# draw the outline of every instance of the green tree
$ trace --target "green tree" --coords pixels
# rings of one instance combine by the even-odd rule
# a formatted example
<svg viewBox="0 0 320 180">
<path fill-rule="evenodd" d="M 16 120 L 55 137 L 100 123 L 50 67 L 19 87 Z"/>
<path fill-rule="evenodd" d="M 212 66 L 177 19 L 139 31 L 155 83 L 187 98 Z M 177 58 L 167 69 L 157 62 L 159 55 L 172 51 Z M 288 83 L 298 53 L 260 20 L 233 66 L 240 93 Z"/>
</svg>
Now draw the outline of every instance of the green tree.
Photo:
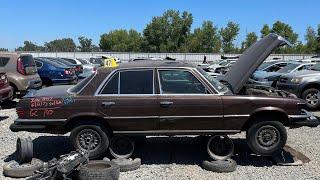
<svg viewBox="0 0 320 180">
<path fill-rule="evenodd" d="M 168 10 L 161 16 L 157 17 L 153 17 L 152 21 L 147 25 L 143 32 L 144 36 L 144 47 L 146 51 L 155 52 L 173 52 L 182 51 L 184 45 L 190 32 L 191 27 L 193 20 L 192 14 L 184 11 L 181 16 L 179 11 L 172 10 Z"/>
<path fill-rule="evenodd" d="M 24 41 L 24 46 L 19 47 L 15 50 L 18 51 L 44 51 L 45 49 L 45 47 L 41 46 L 39 46 L 35 44 L 30 41 Z"/>
<path fill-rule="evenodd" d="M 61 38 L 63 39 L 58 39 L 48 42 L 45 43 L 45 47 L 51 52 L 72 52 L 76 51 L 76 45 L 73 40 L 74 39 L 68 38 Z"/>
<path fill-rule="evenodd" d="M 6 48 L 0 48 L 0 52 L 7 52 L 9 50 Z"/>
<path fill-rule="evenodd" d="M 227 26 L 225 28 L 221 28 L 220 33 L 222 44 L 222 48 L 224 53 L 231 53 L 237 51 L 237 49 L 235 47 L 234 43 L 233 43 L 239 33 L 240 27 L 239 29 L 239 24 L 232 22 L 228 22 Z"/>
<path fill-rule="evenodd" d="M 96 48 L 95 47 L 92 43 L 92 39 L 87 38 L 83 36 L 82 36 L 78 38 L 80 45 L 79 47 L 78 45 L 78 49 L 82 52 L 89 52 L 94 51 L 92 50 Z"/>
<path fill-rule="evenodd" d="M 218 29 L 214 26 L 212 21 L 204 21 L 201 28 L 196 28 L 194 31 L 189 37 L 187 41 L 186 47 L 188 52 L 197 53 L 209 53 L 216 52 L 214 53 L 220 52 L 221 46 L 221 44 L 219 36 L 217 30 Z"/>
<path fill-rule="evenodd" d="M 317 41 L 318 43 L 317 44 L 316 53 L 320 54 L 320 24 L 318 25 L 317 34 Z"/>
<path fill-rule="evenodd" d="M 247 34 L 246 37 L 245 41 L 243 43 L 242 41 L 241 51 L 243 52 L 245 50 L 257 41 L 258 37 L 254 32 L 251 32 Z"/>
<path fill-rule="evenodd" d="M 270 29 L 268 25 L 266 23 L 261 30 L 260 32 L 261 34 L 261 38 L 262 38 L 266 36 L 270 33 Z"/>
<path fill-rule="evenodd" d="M 130 52 L 134 51 L 136 52 L 141 50 L 141 46 L 142 40 L 141 34 L 134 30 L 129 30 L 129 33 L 127 30 L 121 29 L 119 30 L 115 30 L 105 34 L 101 35 L 99 47 L 104 51 L 126 52 L 130 51 Z"/>
<path fill-rule="evenodd" d="M 306 52 L 304 53 L 315 53 L 317 49 L 317 43 L 318 45 L 317 39 L 317 35 L 314 29 L 313 28 L 309 26 L 306 31 L 305 39 L 306 41 Z"/>
</svg>

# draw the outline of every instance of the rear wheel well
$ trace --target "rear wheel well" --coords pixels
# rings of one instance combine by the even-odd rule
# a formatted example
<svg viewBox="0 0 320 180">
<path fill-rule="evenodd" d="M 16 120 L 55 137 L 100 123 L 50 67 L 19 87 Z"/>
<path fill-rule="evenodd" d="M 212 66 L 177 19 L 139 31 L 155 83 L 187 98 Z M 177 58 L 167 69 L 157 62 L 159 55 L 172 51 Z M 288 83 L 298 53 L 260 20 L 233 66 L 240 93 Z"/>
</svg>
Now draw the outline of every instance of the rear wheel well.
<svg viewBox="0 0 320 180">
<path fill-rule="evenodd" d="M 14 92 L 15 92 L 19 91 L 18 90 L 17 86 L 13 83 L 11 81 L 9 84 L 12 88 L 13 86 Z"/>
<path fill-rule="evenodd" d="M 241 130 L 245 131 L 249 129 L 251 125 L 252 125 L 255 123 L 265 121 L 276 121 L 280 122 L 285 126 L 289 125 L 289 121 L 288 117 L 285 113 L 277 111 L 259 111 L 261 112 L 257 112 L 253 114 L 252 114 L 243 126 Z"/>
<path fill-rule="evenodd" d="M 103 118 L 96 116 L 78 116 L 80 117 L 75 117 L 69 120 L 65 125 L 65 131 L 68 132 L 69 132 L 74 128 L 80 125 L 100 125 L 104 126 L 107 130 L 109 132 L 106 132 L 110 135 L 112 134 L 112 130 L 108 122 Z"/>
<path fill-rule="evenodd" d="M 304 87 L 301 91 L 300 97 L 302 97 L 303 92 L 307 90 L 308 89 L 314 88 L 320 90 L 320 84 L 314 83 L 310 84 L 309 84 Z"/>
</svg>

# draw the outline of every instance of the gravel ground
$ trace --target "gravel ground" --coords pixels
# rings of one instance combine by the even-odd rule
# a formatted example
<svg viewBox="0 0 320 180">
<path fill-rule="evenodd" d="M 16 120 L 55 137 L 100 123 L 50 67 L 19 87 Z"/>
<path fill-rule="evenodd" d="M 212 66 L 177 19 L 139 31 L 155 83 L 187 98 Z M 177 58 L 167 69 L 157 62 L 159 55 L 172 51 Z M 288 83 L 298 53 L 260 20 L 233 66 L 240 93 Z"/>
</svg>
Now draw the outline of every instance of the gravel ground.
<svg viewBox="0 0 320 180">
<path fill-rule="evenodd" d="M 234 158 L 238 164 L 237 171 L 226 174 L 213 173 L 202 169 L 199 165 L 204 160 L 209 159 L 205 151 L 201 138 L 182 137 L 176 138 L 150 137 L 144 142 L 137 143 L 136 151 L 133 157 L 140 157 L 143 164 L 140 169 L 131 172 L 121 173 L 119 178 L 124 180 L 141 179 L 231 179 L 320 179 L 320 127 L 316 128 L 306 128 L 292 129 L 288 130 L 288 145 L 304 154 L 312 160 L 310 162 L 301 166 L 274 166 L 268 159 L 250 154 L 243 138 L 244 134 L 239 134 L 232 137 L 235 143 L 235 154 Z M 15 109 L 0 110 L 0 166 L 2 167 L 4 163 L 14 159 L 15 144 L 17 137 L 23 137 L 30 136 L 33 138 L 36 155 L 35 156 L 45 161 L 47 161 L 62 154 L 67 153 L 72 149 L 67 136 L 54 136 L 47 134 L 41 134 L 22 132 L 14 133 L 9 130 L 9 126 L 16 117 Z M 2 168 L 0 168 L 0 179 L 10 179 L 2 176 Z"/>
</svg>

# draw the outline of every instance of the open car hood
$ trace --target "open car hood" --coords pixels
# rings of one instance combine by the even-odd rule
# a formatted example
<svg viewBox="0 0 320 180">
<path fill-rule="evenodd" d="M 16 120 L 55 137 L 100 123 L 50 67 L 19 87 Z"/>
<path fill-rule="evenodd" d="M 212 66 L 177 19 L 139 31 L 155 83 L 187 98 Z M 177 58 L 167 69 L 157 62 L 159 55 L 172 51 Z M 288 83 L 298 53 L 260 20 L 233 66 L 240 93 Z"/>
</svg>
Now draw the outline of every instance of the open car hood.
<svg viewBox="0 0 320 180">
<path fill-rule="evenodd" d="M 274 50 L 281 46 L 286 45 L 291 45 L 287 40 L 280 36 L 276 34 L 270 34 L 255 43 L 244 52 L 239 58 L 231 67 L 229 71 L 224 75 L 220 81 L 225 82 L 229 85 L 233 93 L 239 93 L 248 80 L 252 74 L 262 63 L 272 52 Z"/>
</svg>

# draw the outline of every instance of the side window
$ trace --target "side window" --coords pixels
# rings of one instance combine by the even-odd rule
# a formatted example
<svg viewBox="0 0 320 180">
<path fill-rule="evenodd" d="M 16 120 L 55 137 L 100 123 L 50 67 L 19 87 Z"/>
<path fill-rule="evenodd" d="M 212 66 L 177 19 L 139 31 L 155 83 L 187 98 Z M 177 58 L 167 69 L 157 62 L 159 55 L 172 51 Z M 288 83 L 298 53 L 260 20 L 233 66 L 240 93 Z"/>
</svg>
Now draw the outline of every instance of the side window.
<svg viewBox="0 0 320 180">
<path fill-rule="evenodd" d="M 283 63 L 279 64 L 279 67 L 282 68 L 288 65 L 288 63 Z"/>
<path fill-rule="evenodd" d="M 206 93 L 206 89 L 200 81 L 191 73 L 187 71 L 181 70 L 159 70 L 159 76 L 162 94 L 204 94 Z"/>
<path fill-rule="evenodd" d="M 6 65 L 10 59 L 11 58 L 5 57 L 0 57 L 0 67 L 2 67 L 6 66 Z"/>
<path fill-rule="evenodd" d="M 120 72 L 120 94 L 153 94 L 153 70 L 142 70 L 138 71 L 126 71 Z"/>
<path fill-rule="evenodd" d="M 119 77 L 119 73 L 116 73 L 108 82 L 107 84 L 101 92 L 101 94 L 118 94 L 118 87 Z"/>
<path fill-rule="evenodd" d="M 307 65 L 304 65 L 300 67 L 296 70 L 299 71 L 307 69 Z"/>
</svg>

